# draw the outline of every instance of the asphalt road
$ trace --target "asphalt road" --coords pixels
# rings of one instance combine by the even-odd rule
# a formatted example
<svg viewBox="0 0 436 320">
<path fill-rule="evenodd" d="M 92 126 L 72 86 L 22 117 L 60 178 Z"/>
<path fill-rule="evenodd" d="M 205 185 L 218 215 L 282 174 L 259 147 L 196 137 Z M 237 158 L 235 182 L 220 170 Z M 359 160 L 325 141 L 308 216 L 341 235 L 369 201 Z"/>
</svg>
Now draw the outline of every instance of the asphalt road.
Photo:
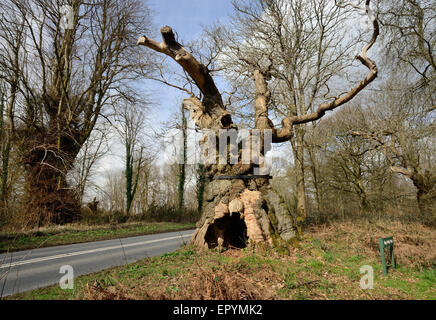
<svg viewBox="0 0 436 320">
<path fill-rule="evenodd" d="M 134 237 L 121 239 L 101 241 L 21 251 L 0 255 L 0 296 L 2 297 L 17 293 L 48 286 L 58 284 L 62 277 L 66 275 L 65 270 L 60 274 L 62 266 L 71 266 L 74 273 L 74 277 L 99 271 L 112 267 L 134 262 L 144 258 L 160 255 L 177 250 L 181 245 L 188 242 L 193 232 L 192 230 Z"/>
</svg>

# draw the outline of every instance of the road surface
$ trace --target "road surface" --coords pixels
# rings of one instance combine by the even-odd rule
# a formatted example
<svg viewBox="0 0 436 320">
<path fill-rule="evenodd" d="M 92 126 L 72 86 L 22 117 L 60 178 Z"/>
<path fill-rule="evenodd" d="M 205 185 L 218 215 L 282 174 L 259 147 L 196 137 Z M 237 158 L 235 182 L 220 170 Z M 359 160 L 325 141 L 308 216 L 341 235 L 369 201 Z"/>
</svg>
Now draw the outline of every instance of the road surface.
<svg viewBox="0 0 436 320">
<path fill-rule="evenodd" d="M 165 233 L 127 238 L 84 243 L 36 249 L 10 253 L 0 255 L 0 298 L 13 294 L 47 286 L 58 284 L 60 280 L 67 273 L 60 273 L 62 266 L 71 266 L 74 272 L 74 277 L 99 271 L 112 267 L 134 262 L 144 258 L 160 255 L 177 250 L 182 245 L 190 240 L 193 230 Z"/>
</svg>

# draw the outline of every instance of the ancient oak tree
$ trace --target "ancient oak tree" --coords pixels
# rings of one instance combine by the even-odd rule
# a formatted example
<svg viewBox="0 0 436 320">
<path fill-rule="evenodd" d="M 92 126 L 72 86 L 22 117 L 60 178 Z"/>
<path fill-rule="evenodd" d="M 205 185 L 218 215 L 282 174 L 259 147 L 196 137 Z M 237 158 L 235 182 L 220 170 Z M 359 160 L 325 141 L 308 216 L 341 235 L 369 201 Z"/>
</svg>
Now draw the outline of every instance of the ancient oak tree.
<svg viewBox="0 0 436 320">
<path fill-rule="evenodd" d="M 268 116 L 268 111 L 271 94 L 267 84 L 271 77 L 268 67 L 255 69 L 252 74 L 256 91 L 254 106 L 254 130 L 250 131 L 252 135 L 260 131 L 260 155 L 256 160 L 254 149 L 259 147 L 252 142 L 252 157 L 248 164 L 243 161 L 241 149 L 237 154 L 238 160 L 235 164 L 230 161 L 205 164 L 206 178 L 205 195 L 201 218 L 191 241 L 194 245 L 207 248 L 220 247 L 244 247 L 248 240 L 252 243 L 261 243 L 276 246 L 286 245 L 298 235 L 302 221 L 294 221 L 283 199 L 271 186 L 266 176 L 256 176 L 257 171 L 262 169 L 264 163 L 263 159 L 270 147 L 267 142 L 263 145 L 264 137 L 269 134 L 273 143 L 287 142 L 293 137 L 294 126 L 318 120 L 330 111 L 346 103 L 352 99 L 378 76 L 375 62 L 367 57 L 367 52 L 375 43 L 379 33 L 378 23 L 370 8 L 367 0 L 365 9 L 372 23 L 373 31 L 372 37 L 356 57 L 369 71 L 361 81 L 345 93 L 319 105 L 313 112 L 298 116 L 284 117 L 281 128 L 276 128 Z M 159 42 L 144 36 L 140 37 L 137 43 L 164 54 L 175 60 L 193 80 L 201 92 L 203 99 L 193 96 L 182 101 L 184 106 L 190 112 L 191 118 L 199 128 L 213 132 L 213 136 L 207 133 L 199 143 L 204 146 L 210 139 L 218 141 L 221 134 L 237 129 L 217 87 L 206 66 L 202 64 L 176 40 L 173 30 L 168 25 L 161 29 L 163 41 Z M 215 142 L 216 148 L 212 152 L 213 156 L 220 154 L 219 144 Z M 230 145 L 228 153 L 232 152 Z"/>
</svg>

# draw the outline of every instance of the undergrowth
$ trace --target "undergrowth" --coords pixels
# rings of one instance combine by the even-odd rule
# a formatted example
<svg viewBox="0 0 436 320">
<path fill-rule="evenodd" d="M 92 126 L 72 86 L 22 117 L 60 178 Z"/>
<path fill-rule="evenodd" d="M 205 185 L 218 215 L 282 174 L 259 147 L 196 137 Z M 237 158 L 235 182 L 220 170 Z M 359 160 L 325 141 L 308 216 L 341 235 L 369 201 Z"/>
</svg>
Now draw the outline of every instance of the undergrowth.
<svg viewBox="0 0 436 320">
<path fill-rule="evenodd" d="M 222 253 L 213 250 L 203 251 L 187 246 L 173 253 L 140 261 L 136 263 L 77 278 L 74 290 L 62 290 L 57 286 L 41 289 L 11 297 L 13 299 L 212 299 L 229 300 L 254 299 L 436 299 L 436 231 L 417 223 L 409 224 L 382 222 L 373 224 L 366 222 L 353 223 L 348 222 L 313 227 L 307 231 L 298 248 L 291 248 L 290 255 L 283 255 L 272 249 L 257 250 L 253 248 L 238 250 L 228 250 Z M 396 258 L 399 266 L 385 277 L 382 273 L 378 245 L 378 237 L 384 237 L 394 235 Z M 360 288 L 360 268 L 364 265 L 371 265 L 374 270 L 374 288 L 366 290 Z"/>
</svg>

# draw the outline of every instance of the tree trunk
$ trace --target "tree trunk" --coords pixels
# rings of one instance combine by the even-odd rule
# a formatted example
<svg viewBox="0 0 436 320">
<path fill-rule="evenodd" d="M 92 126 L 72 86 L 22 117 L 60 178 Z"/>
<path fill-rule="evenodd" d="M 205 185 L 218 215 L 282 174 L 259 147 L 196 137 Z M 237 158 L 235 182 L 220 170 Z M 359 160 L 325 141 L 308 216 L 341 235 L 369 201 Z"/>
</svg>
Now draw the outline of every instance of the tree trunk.
<svg viewBox="0 0 436 320">
<path fill-rule="evenodd" d="M 1 177 L 0 199 L 1 203 L 1 208 L 5 210 L 9 209 L 8 208 L 8 183 L 9 167 L 9 163 L 11 147 L 11 143 L 8 137 L 8 141 L 7 141 L 5 146 L 3 146 L 2 155 Z"/>
<path fill-rule="evenodd" d="M 296 174 L 296 185 L 297 207 L 297 222 L 299 226 L 306 219 L 307 215 L 306 197 L 305 182 L 304 152 L 304 135 L 305 133 L 304 128 L 299 127 L 296 131 L 296 141 L 292 143 L 293 150 L 294 154 Z"/>
<path fill-rule="evenodd" d="M 178 208 L 180 211 L 180 216 L 182 212 L 181 212 L 184 207 L 184 198 L 186 178 L 186 173 L 187 151 L 187 120 L 186 120 L 184 107 L 182 106 L 181 112 L 182 120 L 182 131 L 183 139 L 182 143 L 183 151 L 182 149 L 183 155 L 183 163 L 179 165 L 178 186 Z"/>
<path fill-rule="evenodd" d="M 3 215 L 6 215 L 8 208 L 8 184 L 9 164 L 11 147 L 10 132 L 5 125 L 4 117 L 4 113 L 6 105 L 3 94 L 4 93 L 0 92 L 0 126 L 1 158 L 1 175 L 0 184 L 1 182 L 0 191 L 0 223 Z"/>
<path fill-rule="evenodd" d="M 130 143 L 126 141 L 126 166 L 125 170 L 126 186 L 126 214 L 130 216 L 131 203 L 132 205 L 133 197 L 132 193 L 133 185 L 133 156 L 131 147 Z"/>
<path fill-rule="evenodd" d="M 357 182 L 357 188 L 356 186 L 357 192 L 357 194 L 359 198 L 359 206 L 360 212 L 364 214 L 367 213 L 370 207 L 369 208 L 369 203 L 367 195 L 363 186 L 363 183 L 361 179 L 360 178 Z"/>
<path fill-rule="evenodd" d="M 204 200 L 205 180 L 205 171 L 204 166 L 203 164 L 199 164 L 199 166 L 197 170 L 197 184 L 196 188 L 197 204 L 197 210 L 198 212 L 202 212 Z"/>
<path fill-rule="evenodd" d="M 427 190 L 419 189 L 417 193 L 417 201 L 421 216 L 422 216 L 424 221 L 431 224 L 436 224 L 436 195 L 432 194 L 431 190 Z"/>
<path fill-rule="evenodd" d="M 320 189 L 318 177 L 318 173 L 316 159 L 313 150 L 313 146 L 308 145 L 307 148 L 309 156 L 311 173 L 312 173 L 313 183 L 315 193 L 317 210 L 319 215 L 320 215 L 322 211 L 322 207 L 320 193 Z"/>
<path fill-rule="evenodd" d="M 280 246 L 285 241 L 290 241 L 296 237 L 293 220 L 284 201 L 277 192 L 273 190 L 266 178 L 248 179 L 210 180 L 206 182 L 204 202 L 201 219 L 197 224 L 197 228 L 191 242 L 198 246 L 206 248 L 223 247 L 235 247 L 240 248 L 245 247 L 248 242 L 255 243 L 265 243 L 275 246 Z M 219 174 L 225 175 L 235 174 L 233 165 Z M 207 177 L 210 179 L 215 170 L 208 170 Z"/>
<path fill-rule="evenodd" d="M 149 184 L 148 167 L 145 171 L 144 169 L 143 178 L 143 184 L 142 191 L 141 196 L 142 194 L 141 201 L 141 208 L 142 214 L 145 214 L 149 209 Z"/>
<path fill-rule="evenodd" d="M 81 206 L 77 195 L 73 188 L 70 188 L 67 182 L 66 175 L 72 167 L 75 159 L 80 149 L 78 137 L 71 131 L 62 133 L 59 138 L 54 134 L 43 131 L 45 129 L 39 129 L 31 134 L 25 133 L 26 138 L 32 135 L 33 139 L 28 139 L 22 147 L 21 159 L 26 172 L 25 201 L 29 218 L 28 222 L 30 226 L 42 226 L 49 223 L 60 224 L 70 223 L 79 219 Z"/>
<path fill-rule="evenodd" d="M 126 142 L 126 166 L 125 170 L 126 186 L 126 215 L 130 216 L 131 209 L 136 192 L 139 180 L 140 171 L 141 171 L 143 152 L 142 147 L 139 155 L 137 169 L 134 177 L 134 163 L 135 157 L 134 150 L 134 146 L 126 139 L 125 144 Z"/>
<path fill-rule="evenodd" d="M 73 189 L 69 187 L 66 180 L 65 173 L 61 172 L 56 168 L 57 162 L 55 159 L 45 159 L 43 164 L 37 161 L 26 165 L 26 204 L 29 215 L 28 223 L 32 226 L 36 226 L 40 227 L 49 223 L 60 224 L 70 223 L 79 219 L 80 215 L 80 203 Z"/>
<path fill-rule="evenodd" d="M 414 185 L 417 189 L 417 201 L 422 220 L 431 224 L 436 224 L 436 197 L 435 193 L 434 188 L 436 184 L 436 176 L 428 171 L 424 171 L 419 170 L 416 166 L 407 166 L 407 162 L 403 167 L 399 166 L 391 166 L 391 169 L 393 172 L 401 174 L 411 179 Z"/>
</svg>

